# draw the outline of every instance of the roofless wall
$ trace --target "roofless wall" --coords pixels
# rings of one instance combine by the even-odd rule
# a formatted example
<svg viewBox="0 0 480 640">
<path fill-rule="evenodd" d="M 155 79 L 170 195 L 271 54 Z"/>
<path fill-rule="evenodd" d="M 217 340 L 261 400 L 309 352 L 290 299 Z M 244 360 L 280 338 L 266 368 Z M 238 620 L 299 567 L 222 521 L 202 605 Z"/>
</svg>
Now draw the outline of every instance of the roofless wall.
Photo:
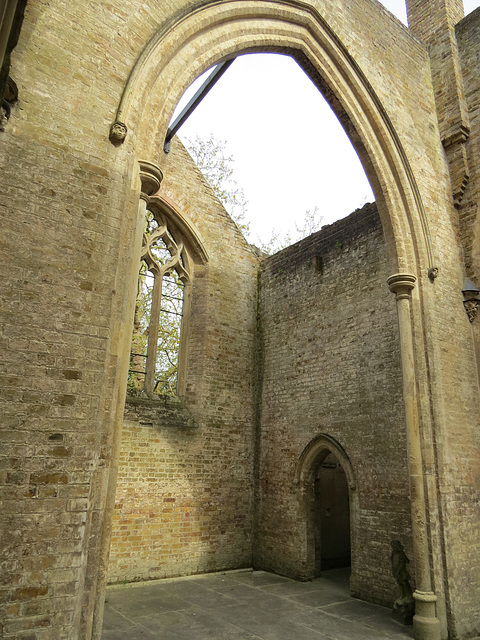
<svg viewBox="0 0 480 640">
<path fill-rule="evenodd" d="M 18 45 L 12 55 L 12 72 L 21 96 L 1 140 L 3 226 L 2 313 L 2 361 L 5 367 L 3 426 L 6 501 L 3 516 L 5 554 L 3 636 L 82 639 L 99 637 L 132 321 L 145 204 L 138 208 L 141 189 L 144 204 L 153 192 L 145 174 L 139 175 L 140 159 L 158 165 L 169 180 L 163 144 L 168 121 L 181 94 L 194 78 L 217 61 L 252 51 L 280 51 L 295 56 L 332 105 L 359 154 L 374 189 L 388 249 L 392 291 L 396 293 L 402 361 L 402 386 L 414 515 L 412 522 L 417 575 L 420 609 L 431 619 L 434 590 L 443 638 L 447 628 L 459 638 L 477 634 L 479 531 L 474 504 L 478 493 L 478 384 L 471 326 L 461 304 L 464 273 L 450 172 L 462 186 L 462 173 L 453 168 L 458 154 L 443 149 L 456 143 L 439 124 L 436 109 L 440 99 L 426 46 L 374 1 L 271 2 L 238 0 L 200 3 L 140 1 L 97 3 L 29 0 Z M 122 144 L 109 142 L 109 128 L 116 120 L 125 124 L 128 132 Z M 188 183 L 179 209 L 188 213 Z M 292 160 L 285 150 L 285 167 Z"/>
</svg>

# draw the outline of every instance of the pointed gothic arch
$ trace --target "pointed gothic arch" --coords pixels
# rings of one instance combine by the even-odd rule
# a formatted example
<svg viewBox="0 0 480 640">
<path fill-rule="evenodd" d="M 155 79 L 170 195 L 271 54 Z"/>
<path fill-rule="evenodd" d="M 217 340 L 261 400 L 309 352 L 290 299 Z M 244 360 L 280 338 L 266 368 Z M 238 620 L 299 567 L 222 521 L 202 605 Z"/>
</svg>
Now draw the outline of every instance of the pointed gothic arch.
<svg viewBox="0 0 480 640">
<path fill-rule="evenodd" d="M 324 17 L 312 5 L 296 0 L 259 0 L 253 3 L 246 0 L 229 0 L 222 2 L 208 0 L 177 15 L 153 35 L 138 58 L 126 84 L 111 131 L 110 140 L 119 147 L 116 162 L 119 167 L 123 165 L 126 173 L 134 173 L 135 158 L 149 158 L 163 167 L 163 142 L 174 109 L 185 90 L 202 72 L 221 61 L 240 55 L 257 52 L 275 52 L 290 55 L 299 63 L 325 97 L 338 117 L 358 154 L 374 191 L 388 249 L 393 276 L 389 279 L 390 290 L 396 294 L 401 338 L 403 386 L 410 459 L 415 462 L 410 477 L 415 504 L 411 509 L 423 514 L 418 522 L 416 557 L 421 587 L 420 596 L 426 619 L 432 617 L 430 609 L 436 598 L 431 589 L 429 546 L 434 543 L 428 538 L 425 505 L 422 454 L 418 431 L 419 413 L 424 412 L 423 420 L 428 424 L 431 418 L 428 408 L 421 406 L 417 393 L 416 377 L 427 380 L 427 364 L 422 346 L 425 333 L 423 323 L 429 319 L 430 307 L 423 301 L 433 295 L 427 279 L 433 282 L 437 274 L 426 214 L 419 189 L 406 152 L 383 104 L 361 67 Z"/>
<path fill-rule="evenodd" d="M 352 558 L 352 579 L 354 583 L 356 570 L 355 557 L 356 527 L 357 512 L 358 510 L 355 474 L 349 457 L 339 442 L 327 434 L 321 433 L 305 447 L 298 461 L 295 478 L 295 484 L 297 489 L 299 512 L 299 523 L 303 529 L 302 536 L 305 541 L 301 578 L 305 580 L 311 579 L 316 576 L 315 563 L 315 542 L 313 509 L 314 505 L 314 480 L 315 472 L 329 454 L 333 454 L 343 470 L 348 485 L 350 512 L 350 531 Z"/>
<path fill-rule="evenodd" d="M 173 112 L 181 96 L 194 79 L 214 64 L 239 55 L 257 52 L 275 52 L 293 56 L 324 96 L 338 117 L 359 156 L 375 194 L 392 263 L 392 272 L 406 272 L 418 275 L 432 274 L 435 266 L 427 219 L 421 196 L 404 148 L 386 111 L 363 71 L 328 23 L 311 5 L 295 0 L 251 3 L 246 0 L 230 0 L 222 3 L 208 2 L 184 15 L 155 33 L 139 56 L 126 83 L 113 126 L 124 125 L 128 133 L 125 146 L 139 157 L 161 157 L 160 151 Z"/>
<path fill-rule="evenodd" d="M 159 387 L 159 392 L 183 397 L 185 393 L 187 356 L 192 284 L 195 265 L 207 265 L 208 255 L 199 233 L 181 210 L 168 196 L 158 194 L 148 198 L 146 217 L 149 221 L 143 234 L 141 260 L 144 268 L 139 270 L 139 291 L 147 292 L 149 302 L 136 310 L 135 316 L 139 331 L 134 330 L 129 377 L 133 390 L 141 389 L 151 395 Z"/>
</svg>

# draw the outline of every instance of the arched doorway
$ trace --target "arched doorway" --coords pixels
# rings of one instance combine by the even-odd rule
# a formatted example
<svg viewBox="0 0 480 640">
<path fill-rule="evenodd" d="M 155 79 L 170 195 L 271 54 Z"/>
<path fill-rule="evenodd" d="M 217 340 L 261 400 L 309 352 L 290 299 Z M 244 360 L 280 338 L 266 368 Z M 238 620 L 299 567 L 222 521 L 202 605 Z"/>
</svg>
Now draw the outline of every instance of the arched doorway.
<svg viewBox="0 0 480 640">
<path fill-rule="evenodd" d="M 297 469 L 296 480 L 300 503 L 300 521 L 304 529 L 305 543 L 303 565 L 305 567 L 302 579 L 308 580 L 320 576 L 321 572 L 328 569 L 351 567 L 353 578 L 356 570 L 355 557 L 355 540 L 357 505 L 356 483 L 352 466 L 346 452 L 336 440 L 327 434 L 320 434 L 309 443 L 301 454 Z"/>
<path fill-rule="evenodd" d="M 351 561 L 350 528 L 349 489 L 345 473 L 335 454 L 328 452 L 326 457 L 319 463 L 314 474 L 314 506 L 313 510 L 315 546 L 315 577 L 319 577 L 322 571 L 330 569 L 350 567 Z"/>
</svg>

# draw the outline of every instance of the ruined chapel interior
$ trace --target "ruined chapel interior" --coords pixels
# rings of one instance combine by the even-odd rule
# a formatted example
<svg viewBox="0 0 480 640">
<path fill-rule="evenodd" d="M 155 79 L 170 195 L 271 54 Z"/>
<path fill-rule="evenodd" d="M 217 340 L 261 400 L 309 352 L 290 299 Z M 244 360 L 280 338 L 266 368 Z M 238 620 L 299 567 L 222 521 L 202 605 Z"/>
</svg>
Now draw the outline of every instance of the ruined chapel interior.
<svg viewBox="0 0 480 640">
<path fill-rule="evenodd" d="M 480 113 L 480 8 L 465 16 L 461 0 L 407 0 L 408 29 L 375 0 L 183 0 L 80 3 L 76 0 L 4 0 L 0 9 L 1 175 L 1 350 L 1 563 L 0 636 L 20 640 L 100 640 L 106 586 L 245 568 L 259 569 L 304 582 L 333 567 L 350 567 L 350 594 L 358 599 L 391 607 L 398 593 L 390 562 L 391 541 L 400 541 L 410 561 L 415 612 L 412 631 L 416 640 L 463 640 L 480 637 Z M 373 202 L 272 256 L 263 255 L 246 240 L 177 136 L 164 149 L 172 115 L 184 91 L 201 73 L 233 58 L 255 52 L 281 52 L 296 60 L 333 109 L 357 153 L 376 196 Z M 161 343 L 158 318 L 168 298 L 183 300 L 174 383 L 160 380 L 155 370 Z M 149 327 L 138 332 L 139 277 L 151 278 Z"/>
</svg>

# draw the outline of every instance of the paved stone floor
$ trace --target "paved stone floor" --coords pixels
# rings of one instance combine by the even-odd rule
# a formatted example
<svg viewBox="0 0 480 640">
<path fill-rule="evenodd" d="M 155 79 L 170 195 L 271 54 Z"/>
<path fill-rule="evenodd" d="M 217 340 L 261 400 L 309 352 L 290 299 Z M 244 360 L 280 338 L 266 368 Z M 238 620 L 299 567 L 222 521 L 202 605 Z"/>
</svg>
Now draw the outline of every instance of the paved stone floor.
<svg viewBox="0 0 480 640">
<path fill-rule="evenodd" d="M 312 640 L 399 640 L 413 637 L 412 627 L 404 627 L 393 621 L 389 609 L 350 598 L 348 594 L 348 573 L 343 570 L 325 571 L 321 578 L 305 584 L 279 576 L 260 571 L 244 571 L 221 573 L 131 585 L 110 587 L 107 592 L 102 640 Z"/>
</svg>

